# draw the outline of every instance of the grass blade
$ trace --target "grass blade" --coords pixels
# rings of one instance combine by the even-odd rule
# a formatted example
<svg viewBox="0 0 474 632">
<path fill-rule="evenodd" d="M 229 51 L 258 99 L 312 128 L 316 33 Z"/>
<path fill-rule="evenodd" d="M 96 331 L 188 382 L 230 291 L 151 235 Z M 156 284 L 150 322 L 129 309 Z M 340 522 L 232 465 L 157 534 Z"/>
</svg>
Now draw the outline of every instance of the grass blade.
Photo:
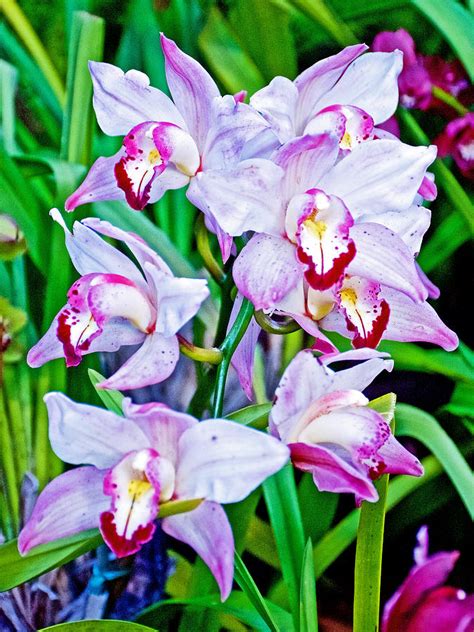
<svg viewBox="0 0 474 632">
<path fill-rule="evenodd" d="M 300 595 L 300 632 L 318 632 L 317 606 L 316 603 L 316 584 L 312 551 L 312 543 L 310 537 L 305 547 L 302 564 Z"/>
<path fill-rule="evenodd" d="M 236 551 L 235 553 L 235 580 L 254 606 L 255 608 L 272 632 L 279 632 L 279 629 L 273 618 L 267 605 L 243 561 Z"/>
</svg>

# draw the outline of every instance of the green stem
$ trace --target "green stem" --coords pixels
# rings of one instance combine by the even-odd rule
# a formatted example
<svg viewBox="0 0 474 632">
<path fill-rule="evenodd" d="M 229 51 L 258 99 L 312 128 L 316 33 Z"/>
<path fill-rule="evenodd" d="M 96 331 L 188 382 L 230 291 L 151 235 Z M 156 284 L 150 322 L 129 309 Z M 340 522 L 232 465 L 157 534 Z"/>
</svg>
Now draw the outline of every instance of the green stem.
<svg viewBox="0 0 474 632">
<path fill-rule="evenodd" d="M 222 361 L 219 365 L 217 373 L 214 392 L 213 409 L 213 417 L 217 418 L 222 415 L 225 386 L 228 371 L 232 357 L 250 322 L 253 315 L 253 305 L 246 299 L 244 299 L 236 319 L 220 348 L 223 355 Z"/>
<path fill-rule="evenodd" d="M 195 229 L 197 249 L 201 256 L 207 269 L 220 286 L 225 280 L 225 274 L 215 259 L 211 250 L 209 242 L 209 234 L 205 225 L 203 214 L 199 214 L 195 225 Z"/>
<path fill-rule="evenodd" d="M 469 112 L 468 108 L 467 108 L 460 103 L 456 97 L 437 86 L 432 86 L 432 93 L 434 97 L 450 106 L 458 113 L 463 116 Z"/>
<path fill-rule="evenodd" d="M 385 508 L 388 485 L 388 475 L 384 475 L 375 484 L 380 499 L 375 503 L 363 502 L 361 508 L 357 539 L 355 566 L 354 617 L 354 632 L 378 632 L 380 616 L 380 594 L 383 542 L 385 519 Z"/>
<path fill-rule="evenodd" d="M 197 346 L 191 343 L 182 336 L 178 334 L 178 337 L 181 353 L 195 361 L 200 362 L 205 362 L 216 365 L 221 363 L 223 356 L 222 352 L 216 348 L 205 348 Z"/>
</svg>

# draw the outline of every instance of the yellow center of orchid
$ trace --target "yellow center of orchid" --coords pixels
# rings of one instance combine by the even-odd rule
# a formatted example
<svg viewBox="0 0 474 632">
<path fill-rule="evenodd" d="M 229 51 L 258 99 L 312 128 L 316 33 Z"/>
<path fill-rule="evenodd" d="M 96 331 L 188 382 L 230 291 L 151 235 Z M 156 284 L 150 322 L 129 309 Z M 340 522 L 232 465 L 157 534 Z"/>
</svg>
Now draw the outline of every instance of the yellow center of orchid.
<svg viewBox="0 0 474 632">
<path fill-rule="evenodd" d="M 341 149 L 345 150 L 348 149 L 352 149 L 352 138 L 350 134 L 346 131 L 345 132 L 341 140 L 339 145 Z"/>
<path fill-rule="evenodd" d="M 160 163 L 162 161 L 160 152 L 156 149 L 152 149 L 149 153 L 148 156 L 148 160 L 151 165 L 154 165 Z"/>
<path fill-rule="evenodd" d="M 135 500 L 139 500 L 145 493 L 151 489 L 152 485 L 148 480 L 132 479 L 129 483 L 128 488 L 128 492 L 131 497 Z"/>
<path fill-rule="evenodd" d="M 341 289 L 340 295 L 343 302 L 351 303 L 354 307 L 357 303 L 357 295 L 355 291 L 351 288 L 346 288 L 342 290 Z"/>
</svg>

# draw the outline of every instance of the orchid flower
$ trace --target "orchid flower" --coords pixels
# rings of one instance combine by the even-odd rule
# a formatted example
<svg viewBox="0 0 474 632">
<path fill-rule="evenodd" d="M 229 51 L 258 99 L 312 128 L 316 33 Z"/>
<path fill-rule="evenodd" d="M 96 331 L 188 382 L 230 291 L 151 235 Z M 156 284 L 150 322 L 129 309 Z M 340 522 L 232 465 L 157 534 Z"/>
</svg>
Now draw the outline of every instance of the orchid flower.
<svg viewBox="0 0 474 632">
<path fill-rule="evenodd" d="M 79 365 L 83 355 L 94 352 L 112 352 L 126 345 L 142 345 L 116 373 L 100 384 L 101 388 L 120 389 L 133 389 L 163 381 L 172 373 L 179 358 L 179 344 L 176 334 L 183 325 L 196 314 L 200 306 L 209 294 L 206 281 L 201 279 L 175 278 L 167 265 L 148 245 L 135 235 L 114 227 L 109 223 L 92 217 L 76 223 L 70 233 L 57 209 L 53 209 L 52 216 L 64 228 L 67 248 L 73 264 L 81 276 L 69 289 L 67 303 L 58 313 L 47 332 L 29 352 L 27 360 L 31 367 L 38 367 L 55 358 L 65 357 L 67 367 Z M 127 245 L 139 265 L 102 239 L 99 235 L 110 237 Z"/>
<path fill-rule="evenodd" d="M 419 632 L 426 630 L 432 632 L 468 632 L 474 628 L 474 595 L 468 595 L 462 590 L 444 584 L 459 558 L 459 551 L 441 552 L 428 556 L 428 531 L 426 525 L 419 530 L 417 536 L 418 544 L 414 552 L 415 565 L 403 583 L 384 607 L 381 632 Z"/>
<path fill-rule="evenodd" d="M 474 113 L 469 112 L 462 117 L 453 120 L 449 122 L 444 130 L 434 141 L 438 146 L 440 158 L 451 155 L 464 177 L 474 181 Z"/>
<path fill-rule="evenodd" d="M 273 215 L 279 217 L 279 234 L 268 230 L 253 237 L 240 253 L 233 267 L 234 280 L 240 292 L 254 303 L 256 308 L 290 314 L 308 331 L 327 343 L 314 322 L 319 322 L 323 328 L 338 331 L 351 339 L 355 347 L 376 347 L 381 338 L 434 342 L 450 350 L 457 346 L 457 337 L 442 323 L 426 300 L 434 288 L 420 273 L 414 260 L 429 224 L 431 212 L 418 204 L 420 198 L 418 191 L 436 152 L 434 147 L 412 147 L 391 139 L 381 139 L 359 144 L 339 161 L 339 137 L 331 134 L 299 136 L 273 153 L 272 159 L 284 172 L 279 188 L 272 194 Z"/>
<path fill-rule="evenodd" d="M 383 416 L 368 406 L 369 402 L 362 392 L 382 370 L 392 370 L 393 362 L 384 358 L 388 355 L 368 349 L 361 349 L 339 354 L 331 354 L 317 358 L 308 350 L 298 353 L 285 371 L 276 391 L 274 403 L 270 415 L 270 431 L 289 446 L 293 464 L 297 468 L 311 473 L 318 489 L 322 491 L 355 493 L 357 500 L 375 501 L 379 498 L 372 481 L 384 473 L 396 473 L 422 476 L 423 469 L 419 461 L 400 444 L 391 433 L 390 426 Z M 351 368 L 335 372 L 327 365 L 344 360 L 366 360 Z"/>
<path fill-rule="evenodd" d="M 82 466 L 66 472 L 49 483 L 40 495 L 31 516 L 19 536 L 18 545 L 21 554 L 25 554 L 33 547 L 89 529 L 98 527 L 109 548 L 119 557 L 130 555 L 151 539 L 156 528 L 155 523 L 161 504 L 174 500 L 201 500 L 198 507 L 188 512 L 168 516 L 161 521 L 162 529 L 171 536 L 190 545 L 210 568 L 220 588 L 222 600 L 226 599 L 232 588 L 234 547 L 232 531 L 222 504 L 240 502 L 268 477 L 283 467 L 290 456 L 287 447 L 271 436 L 231 421 L 211 419 L 199 423 L 194 417 L 174 411 L 161 403 L 133 404 L 129 398 L 123 401 L 124 417 L 92 406 L 76 403 L 59 393 L 48 393 L 45 398 L 49 416 L 49 429 L 51 445 L 58 456 L 66 462 Z"/>
<path fill-rule="evenodd" d="M 66 202 L 66 210 L 71 211 L 79 205 L 99 200 L 125 199 L 134 210 L 142 210 L 147 203 L 157 201 L 169 189 L 181 188 L 196 179 L 223 179 L 236 193 L 239 203 L 233 207 L 233 214 L 221 213 L 219 222 L 201 194 L 190 190 L 187 197 L 206 213 L 208 225 L 218 235 L 225 258 L 229 256 L 232 240 L 228 235 L 240 235 L 242 221 L 251 230 L 260 230 L 258 202 L 260 197 L 270 193 L 273 181 L 279 177 L 279 170 L 272 163 L 251 157 L 237 165 L 247 142 L 269 130 L 269 125 L 255 110 L 242 102 L 243 94 L 221 96 L 215 82 L 200 64 L 180 50 L 174 42 L 161 35 L 167 81 L 173 100 L 159 90 L 150 86 L 148 76 L 133 69 L 125 73 L 113 65 L 96 62 L 89 63 L 94 89 L 94 106 L 98 122 L 103 132 L 111 136 L 124 136 L 123 146 L 115 155 L 107 158 L 101 157 L 94 163 L 84 181 Z"/>
</svg>

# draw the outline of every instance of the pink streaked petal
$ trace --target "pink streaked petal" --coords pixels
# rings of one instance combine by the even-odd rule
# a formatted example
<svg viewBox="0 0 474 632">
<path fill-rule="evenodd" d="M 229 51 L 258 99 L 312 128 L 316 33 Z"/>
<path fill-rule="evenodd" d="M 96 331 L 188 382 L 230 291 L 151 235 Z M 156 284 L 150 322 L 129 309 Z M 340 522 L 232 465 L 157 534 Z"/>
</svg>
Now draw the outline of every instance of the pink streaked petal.
<svg viewBox="0 0 474 632">
<path fill-rule="evenodd" d="M 305 265 L 305 277 L 309 285 L 316 290 L 326 290 L 339 282 L 344 275 L 345 270 L 356 254 L 356 248 L 353 241 L 349 235 L 349 230 L 353 225 L 353 220 L 350 213 L 341 200 L 334 196 L 327 196 L 320 190 L 310 190 L 305 197 L 310 197 L 309 204 L 307 198 L 303 203 L 303 208 L 298 220 L 296 234 L 298 259 Z"/>
<path fill-rule="evenodd" d="M 207 71 L 195 60 L 186 54 L 170 39 L 161 34 L 161 44 L 165 60 L 165 69 L 167 81 L 174 102 L 186 122 L 190 133 L 196 141 L 199 149 L 203 149 L 206 136 L 211 124 L 213 112 L 214 99 L 220 96 L 217 86 Z"/>
<path fill-rule="evenodd" d="M 125 152 L 122 147 L 117 153 L 109 157 L 99 157 L 93 164 L 80 186 L 66 199 L 65 206 L 65 211 L 73 211 L 76 207 L 96 201 L 107 200 L 125 200 L 125 193 L 118 187 L 115 175 L 115 165 L 124 158 Z"/>
<path fill-rule="evenodd" d="M 240 292 L 253 303 L 256 309 L 272 309 L 296 286 L 303 273 L 303 268 L 296 258 L 296 249 L 290 242 L 283 238 L 260 234 L 253 237 L 240 253 L 233 266 L 233 274 L 234 280 Z"/>
<path fill-rule="evenodd" d="M 137 426 L 138 426 L 147 437 L 151 447 L 155 448 L 159 452 L 161 456 L 169 460 L 172 464 L 176 464 L 178 452 L 178 443 L 181 436 L 184 432 L 198 423 L 196 419 L 186 414 L 175 411 L 163 404 L 155 402 L 143 404 L 133 404 L 129 398 L 123 399 L 123 407 L 124 415 Z"/>
<path fill-rule="evenodd" d="M 106 509 L 110 501 L 103 493 L 103 481 L 105 472 L 90 466 L 75 468 L 62 474 L 49 483 L 41 493 L 30 517 L 21 532 L 18 539 L 18 547 L 21 554 L 25 554 L 34 547 L 65 537 L 71 536 L 89 529 L 98 527 L 100 513 Z"/>
<path fill-rule="evenodd" d="M 250 105 L 264 117 L 272 127 L 281 143 L 284 143 L 292 138 L 295 134 L 295 122 L 296 108 L 298 97 L 298 91 L 294 83 L 285 77 L 277 76 L 266 86 L 255 93 L 250 99 Z"/>
<path fill-rule="evenodd" d="M 140 348 L 111 376 L 99 384 L 100 388 L 120 390 L 130 390 L 162 382 L 173 372 L 179 358 L 179 345 L 176 336 L 166 338 L 160 334 L 149 334 Z"/>
<path fill-rule="evenodd" d="M 333 194 L 342 198 L 356 220 L 363 214 L 380 213 L 388 211 L 402 211 L 408 209 L 412 204 L 428 167 L 436 157 L 436 147 L 413 147 L 393 140 L 374 140 L 357 146 L 351 152 L 324 176 L 318 186 L 328 194 Z"/>
<path fill-rule="evenodd" d="M 298 353 L 286 369 L 275 392 L 274 403 L 270 415 L 270 426 L 281 439 L 286 442 L 293 428 L 301 416 L 311 403 L 321 397 L 327 390 L 331 383 L 331 371 L 323 366 L 311 352 L 306 350 Z"/>
<path fill-rule="evenodd" d="M 352 333 L 352 343 L 355 348 L 366 347 L 376 347 L 387 328 L 391 311 L 388 303 L 380 295 L 380 284 L 361 277 L 351 277 L 346 279 L 339 293 L 339 306 L 346 320 L 347 329 Z"/>
<path fill-rule="evenodd" d="M 166 169 L 167 163 L 166 156 L 162 156 L 156 146 L 154 139 L 154 132 L 157 126 L 156 122 L 144 122 L 132 128 L 123 141 L 125 153 L 115 165 L 114 170 L 117 186 L 125 193 L 125 197 L 129 205 L 135 210 L 142 210 L 150 200 L 150 193 L 153 181 Z"/>
<path fill-rule="evenodd" d="M 459 551 L 441 552 L 431 556 L 423 563 L 412 568 L 408 576 L 396 592 L 386 604 L 383 612 L 382 627 L 382 632 L 397 632 L 405 626 L 413 614 L 415 609 L 427 594 L 445 582 L 453 569 L 459 557 Z"/>
<path fill-rule="evenodd" d="M 94 88 L 94 107 L 98 122 L 103 132 L 111 136 L 124 135 L 133 127 L 144 121 L 153 120 L 169 121 L 181 126 L 185 123 L 180 114 L 170 99 L 159 90 L 150 86 L 148 77 L 143 73 L 132 69 L 125 74 L 121 69 L 109 64 L 90 61 L 89 66 Z"/>
<path fill-rule="evenodd" d="M 436 185 L 434 181 L 434 177 L 428 177 L 429 174 L 423 178 L 421 186 L 418 190 L 418 194 L 422 196 L 425 200 L 430 201 L 434 201 L 437 196 L 437 189 Z"/>
<path fill-rule="evenodd" d="M 281 198 L 284 205 L 288 203 L 294 195 L 303 193 L 317 185 L 326 173 L 330 172 L 337 159 L 339 152 L 339 140 L 336 135 L 323 134 L 319 135 L 306 135 L 291 140 L 274 152 L 271 159 L 285 171 L 281 186 Z"/>
<path fill-rule="evenodd" d="M 404 66 L 409 66 L 415 64 L 417 60 L 415 48 L 415 43 L 411 35 L 404 29 L 399 29 L 396 31 L 385 31 L 378 33 L 374 39 L 372 46 L 372 50 L 379 52 L 390 52 L 397 49 L 403 52 L 403 58 Z"/>
<path fill-rule="evenodd" d="M 201 422 L 183 433 L 179 441 L 179 454 L 176 481 L 176 492 L 179 498 L 204 498 L 221 503 L 239 502 L 245 498 L 267 478 L 282 468 L 289 459 L 289 451 L 284 444 L 267 434 L 232 421 L 210 419 Z"/>
<path fill-rule="evenodd" d="M 426 302 L 419 304 L 415 303 L 404 294 L 388 288 L 383 288 L 381 295 L 387 302 L 390 307 L 390 319 L 383 338 L 406 342 L 410 341 L 429 342 L 440 346 L 449 352 L 456 349 L 459 343 L 457 335 L 444 324 L 431 306 Z"/>
<path fill-rule="evenodd" d="M 255 319 L 252 319 L 248 327 L 236 349 L 232 357 L 231 363 L 237 374 L 240 384 L 249 400 L 253 400 L 253 373 L 255 352 L 259 335 L 261 330 Z M 241 308 L 243 298 L 241 294 L 238 293 L 233 305 L 227 329 L 227 334 L 233 324 Z"/>
<path fill-rule="evenodd" d="M 169 162 L 173 163 L 180 172 L 190 177 L 194 175 L 200 166 L 201 159 L 196 144 L 190 134 L 179 127 L 170 123 L 158 123 L 153 130 L 153 139 L 157 149 L 165 164 Z"/>
<path fill-rule="evenodd" d="M 104 479 L 104 494 L 111 497 L 110 509 L 102 513 L 100 517 L 100 529 L 105 542 L 119 558 L 129 555 L 138 551 L 142 545 L 151 539 L 155 530 L 154 521 L 158 513 L 158 507 L 160 492 L 159 463 L 159 454 L 154 450 L 149 448 L 136 451 L 130 451 L 111 469 L 107 473 Z"/>
<path fill-rule="evenodd" d="M 347 47 L 339 53 L 335 55 L 319 61 L 299 75 L 294 82 L 298 90 L 299 94 L 296 117 L 296 132 L 301 133 L 308 121 L 322 107 L 318 107 L 318 103 L 323 95 L 330 91 L 351 63 L 368 48 L 365 44 L 360 44 Z M 330 105 L 337 102 L 333 101 Z"/>
<path fill-rule="evenodd" d="M 428 297 L 434 299 L 439 298 L 440 294 L 440 290 L 428 277 L 421 268 L 418 263 L 416 265 L 419 276 L 428 293 Z"/>
<path fill-rule="evenodd" d="M 52 448 L 63 461 L 73 464 L 89 464 L 101 469 L 110 468 L 121 459 L 126 452 L 147 447 L 149 443 L 147 437 L 137 425 L 109 411 L 92 406 L 75 402 L 58 392 L 47 393 L 44 400 L 48 410 L 49 422 L 49 436 Z"/>
<path fill-rule="evenodd" d="M 201 172 L 192 180 L 187 192 L 188 199 L 206 215 L 210 217 L 227 234 L 237 236 L 248 230 L 273 234 L 281 234 L 283 227 L 283 209 L 275 193 L 278 189 L 283 173 L 279 167 L 268 160 L 260 159 L 250 159 L 240 162 L 232 168 L 221 170 L 213 170 Z"/>
<path fill-rule="evenodd" d="M 331 389 L 336 390 L 355 389 L 359 391 L 364 391 L 383 370 L 392 371 L 394 363 L 391 359 L 386 359 L 374 357 L 350 368 L 341 370 L 333 374 L 331 382 L 332 384 Z M 353 351 L 340 354 L 341 359 L 349 360 L 358 359 L 352 356 Z M 368 351 L 374 351 L 376 355 L 375 350 L 367 349 L 354 349 L 354 353 L 361 351 L 365 356 Z M 339 357 L 327 360 L 326 362 L 338 361 Z M 323 355 L 319 360 L 325 363 L 325 359 Z M 384 356 L 389 354 L 378 354 Z"/>
<path fill-rule="evenodd" d="M 233 97 L 236 103 L 244 103 L 247 97 L 247 90 L 241 90 L 233 95 Z"/>
<path fill-rule="evenodd" d="M 424 471 L 423 467 L 418 459 L 399 443 L 397 439 L 391 434 L 387 441 L 377 452 L 385 465 L 384 471 L 391 474 L 402 474 L 416 476 L 418 477 L 423 475 Z"/>
<path fill-rule="evenodd" d="M 149 263 L 145 263 L 145 269 L 155 288 L 156 303 L 158 307 L 157 317 L 154 331 L 167 337 L 173 336 L 198 312 L 202 304 L 209 295 L 209 290 L 205 279 L 178 278 L 162 272 Z"/>
<path fill-rule="evenodd" d="M 248 143 L 269 129 L 269 125 L 261 115 L 248 105 L 236 102 L 231 96 L 227 95 L 221 99 L 215 109 L 215 117 L 206 139 L 206 144 L 203 154 L 202 170 L 217 169 L 224 169 L 236 165 L 242 158 L 242 154 Z"/>
<path fill-rule="evenodd" d="M 308 445 L 304 443 L 291 443 L 290 447 L 292 461 L 296 468 L 312 473 L 315 484 L 320 491 L 327 491 L 337 493 L 354 493 L 358 497 L 371 502 L 378 501 L 378 495 L 373 484 L 368 477 L 351 463 L 345 460 L 324 446 Z"/>
<path fill-rule="evenodd" d="M 228 597 L 232 588 L 234 565 L 234 541 L 231 527 L 225 512 L 219 504 L 212 502 L 204 501 L 197 508 L 190 512 L 175 515 L 165 518 L 162 523 L 163 530 L 169 535 L 193 548 L 208 566 L 215 578 L 220 590 L 222 602 Z"/>
<path fill-rule="evenodd" d="M 382 213 L 368 214 L 362 215 L 357 221 L 361 223 L 377 223 L 387 227 L 398 235 L 409 248 L 415 256 L 419 253 L 423 237 L 430 225 L 431 219 L 431 212 L 427 207 L 413 205 L 401 212 L 387 211 Z"/>
<path fill-rule="evenodd" d="M 423 629 L 432 632 L 445 632 L 449 630 L 456 632 L 472 632 L 474 625 L 474 595 L 467 595 L 463 590 L 449 586 L 444 586 L 434 590 L 428 594 L 410 618 L 407 632 L 418 632 Z"/>
<path fill-rule="evenodd" d="M 367 278 L 389 287 L 402 291 L 416 301 L 421 301 L 427 298 L 427 291 L 418 273 L 412 252 L 399 236 L 381 224 L 380 223 L 357 223 L 351 230 L 351 237 L 354 241 L 357 252 L 354 259 L 349 265 L 348 274 L 355 276 Z"/>
<path fill-rule="evenodd" d="M 325 108 L 318 113 L 314 118 L 310 120 L 304 131 L 305 134 L 335 133 L 339 139 L 339 145 L 342 150 L 352 150 L 356 145 L 373 138 L 374 123 L 372 117 L 363 110 L 354 106 L 348 105 L 333 105 Z"/>
<path fill-rule="evenodd" d="M 332 89 L 325 93 L 318 102 L 318 110 L 334 104 L 346 104 L 358 107 L 368 113 L 376 124 L 384 121 L 394 114 L 398 103 L 398 86 L 397 79 L 402 69 L 403 57 L 400 51 L 389 53 L 369 53 L 358 58 L 352 63 Z"/>
</svg>

